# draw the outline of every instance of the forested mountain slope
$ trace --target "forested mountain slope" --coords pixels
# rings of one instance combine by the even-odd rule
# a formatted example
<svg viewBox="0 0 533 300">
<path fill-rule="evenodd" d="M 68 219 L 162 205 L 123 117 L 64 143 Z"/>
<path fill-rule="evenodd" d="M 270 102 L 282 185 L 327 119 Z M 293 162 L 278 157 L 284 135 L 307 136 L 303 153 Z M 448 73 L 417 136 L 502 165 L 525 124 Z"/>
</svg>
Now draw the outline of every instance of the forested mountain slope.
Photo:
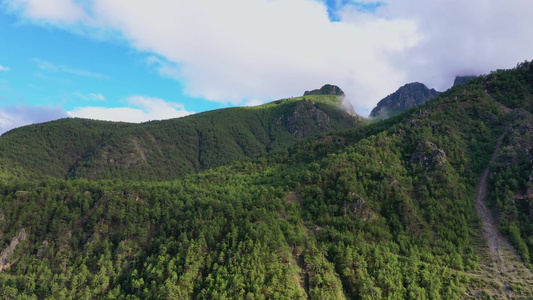
<svg viewBox="0 0 533 300">
<path fill-rule="evenodd" d="M 137 124 L 116 123 L 75 119 L 68 119 L 28 126 L 11 131 L 0 137 L 0 177 L 5 178 L 41 178 L 49 176 L 57 178 L 83 178 L 96 179 L 113 178 L 153 180 L 171 179 L 229 163 L 235 160 L 267 152 L 278 147 L 288 147 L 299 139 L 334 130 L 350 128 L 364 123 L 363 119 L 341 108 L 343 100 L 334 95 L 314 95 L 303 97 L 286 99 L 255 107 L 230 108 L 202 113 L 182 118 Z"/>
<path fill-rule="evenodd" d="M 508 233 L 524 260 L 516 263 L 528 265 L 532 262 L 524 253 L 528 246 L 525 204 L 516 197 L 501 198 L 528 186 L 523 180 L 512 181 L 521 151 L 529 149 L 528 121 L 533 93 L 533 63 L 524 63 L 511 70 L 495 72 L 451 89 L 422 105 L 386 120 L 361 127 L 327 133 L 303 140 L 287 148 L 278 148 L 262 156 L 235 162 L 176 180 L 161 182 L 121 180 L 57 180 L 0 182 L 0 249 L 6 249 L 1 255 L 0 296 L 4 298 L 30 298 L 77 299 L 84 298 L 159 299 L 441 299 L 533 297 L 533 282 L 520 273 L 512 282 L 503 282 L 484 255 L 487 242 L 483 237 L 481 220 L 476 211 L 475 189 L 482 172 L 489 164 L 500 136 L 508 133 L 495 157 L 490 180 L 498 182 L 497 174 L 505 174 L 506 189 L 493 185 L 500 222 L 511 220 Z M 515 174 L 532 174 L 529 163 Z M 496 168 L 509 168 L 507 172 L 495 172 Z"/>
<path fill-rule="evenodd" d="M 0 136 L 0 180 L 17 178 L 19 179 L 37 177 L 49 177 L 64 178 L 70 168 L 84 157 L 93 155 L 95 148 L 121 130 L 133 125 L 133 124 L 77 119 L 63 119 L 59 120 L 27 126 L 12 130 Z"/>
</svg>

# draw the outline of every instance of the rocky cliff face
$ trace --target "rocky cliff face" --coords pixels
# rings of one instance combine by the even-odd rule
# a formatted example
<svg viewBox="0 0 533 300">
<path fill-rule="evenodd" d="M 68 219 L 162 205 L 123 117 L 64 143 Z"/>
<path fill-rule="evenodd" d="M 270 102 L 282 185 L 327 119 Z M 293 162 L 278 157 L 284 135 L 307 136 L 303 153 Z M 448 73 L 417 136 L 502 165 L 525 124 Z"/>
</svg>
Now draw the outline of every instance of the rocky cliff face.
<svg viewBox="0 0 533 300">
<path fill-rule="evenodd" d="M 11 257 L 13 256 L 14 252 L 17 247 L 19 243 L 27 238 L 27 234 L 25 230 L 26 229 L 21 229 L 18 234 L 17 236 L 13 237 L 11 241 L 9 246 L 4 249 L 0 254 L 0 272 L 11 265 Z"/>
<path fill-rule="evenodd" d="M 429 89 L 422 83 L 415 82 L 404 85 L 397 90 L 397 91 L 378 102 L 377 106 L 371 111 L 370 116 L 372 118 L 380 117 L 381 118 L 387 118 L 397 114 L 411 107 L 422 104 L 431 99 L 437 96 L 440 92 L 433 89 Z"/>
</svg>

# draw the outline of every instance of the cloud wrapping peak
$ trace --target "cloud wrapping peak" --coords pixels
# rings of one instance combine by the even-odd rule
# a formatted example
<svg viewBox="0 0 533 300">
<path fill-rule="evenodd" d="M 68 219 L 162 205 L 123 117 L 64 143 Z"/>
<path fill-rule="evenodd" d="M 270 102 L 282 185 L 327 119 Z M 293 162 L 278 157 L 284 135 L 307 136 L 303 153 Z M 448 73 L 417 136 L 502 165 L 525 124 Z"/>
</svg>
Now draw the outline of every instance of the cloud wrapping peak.
<svg viewBox="0 0 533 300">
<path fill-rule="evenodd" d="M 533 0 L 492 1 L 482 0 L 460 1 L 387 0 L 379 1 L 336 1 L 334 8 L 316 0 L 232 0 L 224 1 L 202 0 L 157 0 L 149 1 L 109 0 L 88 0 L 81 2 L 70 0 L 52 0 L 58 8 L 57 13 L 37 10 L 45 1 L 33 0 L 4 0 L 13 10 L 38 21 L 78 23 L 70 27 L 75 32 L 79 24 L 95 31 L 114 31 L 130 43 L 132 47 L 150 54 L 146 62 L 162 75 L 180 80 L 188 94 L 220 102 L 241 104 L 299 95 L 304 91 L 319 87 L 328 82 L 341 86 L 357 110 L 370 110 L 379 100 L 407 82 L 418 81 L 442 91 L 450 86 L 457 73 L 485 73 L 496 68 L 508 68 L 520 61 L 531 58 L 533 51 L 533 40 L 528 38 L 533 19 L 529 16 L 533 8 Z M 65 67 L 62 72 L 75 71 Z M 335 21 L 330 20 L 330 15 L 335 15 Z"/>
<path fill-rule="evenodd" d="M 416 22 L 419 33 L 422 38 L 417 44 L 403 52 L 390 56 L 397 68 L 406 71 L 407 77 L 416 80 L 423 80 L 426 85 L 442 90 L 448 88 L 453 82 L 454 75 L 463 74 L 478 74 L 487 73 L 492 70 L 504 68 L 512 68 L 519 62 L 533 59 L 533 40 L 529 38 L 533 22 L 531 15 L 533 8 L 533 1 L 525 0 L 495 1 L 480 0 L 464 1 L 459 0 L 437 1 L 410 0 L 407 6 L 405 1 L 395 0 L 388 0 L 386 6 L 382 6 L 378 10 L 380 17 L 412 20 Z"/>
<path fill-rule="evenodd" d="M 179 72 L 171 73 L 185 82 L 186 92 L 193 96 L 205 97 L 210 100 L 240 104 L 249 99 L 269 99 L 297 95 L 308 89 L 320 86 L 327 82 L 335 82 L 355 98 L 376 98 L 381 93 L 376 93 L 376 89 L 391 90 L 401 81 L 394 71 L 379 58 L 384 53 L 401 50 L 415 42 L 417 38 L 413 24 L 404 20 L 386 22 L 380 19 L 370 20 L 360 27 L 346 23 L 329 21 L 326 7 L 319 2 L 304 0 L 277 0 L 185 1 L 173 1 L 155 0 L 148 5 L 122 0 L 94 0 L 94 10 L 104 24 L 119 31 L 138 49 L 156 53 L 171 62 L 179 64 Z M 389 81 L 380 81 L 387 74 Z"/>
</svg>

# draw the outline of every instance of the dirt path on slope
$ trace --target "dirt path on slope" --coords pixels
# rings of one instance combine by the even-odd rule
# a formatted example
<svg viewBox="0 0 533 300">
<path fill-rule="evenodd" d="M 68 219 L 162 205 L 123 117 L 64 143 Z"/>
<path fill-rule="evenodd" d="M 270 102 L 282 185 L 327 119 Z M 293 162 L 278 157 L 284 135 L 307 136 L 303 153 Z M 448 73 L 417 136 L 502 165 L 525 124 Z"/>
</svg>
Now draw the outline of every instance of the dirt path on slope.
<svg viewBox="0 0 533 300">
<path fill-rule="evenodd" d="M 481 269 L 484 281 L 491 282 L 493 287 L 488 290 L 484 288 L 485 292 L 490 293 L 493 297 L 502 298 L 513 299 L 517 297 L 521 299 L 532 299 L 528 297 L 523 298 L 525 288 L 526 295 L 530 295 L 528 291 L 533 291 L 533 275 L 530 270 L 526 267 L 515 250 L 504 236 L 499 232 L 497 222 L 487 204 L 487 192 L 489 169 L 488 165 L 481 176 L 476 189 L 476 209 L 482 221 L 483 236 L 487 243 L 487 251 L 489 255 L 481 262 Z M 494 161 L 505 135 L 505 133 L 499 137 L 489 165 Z"/>
</svg>

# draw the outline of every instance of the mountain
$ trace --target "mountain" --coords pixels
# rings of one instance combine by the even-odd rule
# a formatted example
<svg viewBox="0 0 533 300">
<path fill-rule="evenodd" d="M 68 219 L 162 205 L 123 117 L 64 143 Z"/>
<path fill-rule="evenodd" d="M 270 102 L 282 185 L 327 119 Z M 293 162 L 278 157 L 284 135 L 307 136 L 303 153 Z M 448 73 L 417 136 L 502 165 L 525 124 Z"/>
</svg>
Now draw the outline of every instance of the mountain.
<svg viewBox="0 0 533 300">
<path fill-rule="evenodd" d="M 169 181 L 116 179 L 100 180 L 47 178 L 38 180 L 2 180 L 0 186 L 0 297 L 8 299 L 68 299 L 91 298 L 146 299 L 527 299 L 533 298 L 533 275 L 530 270 L 533 262 L 531 181 L 533 176 L 533 62 L 525 62 L 510 70 L 498 70 L 447 90 L 432 100 L 384 120 L 303 138 L 289 145 Z M 118 132 L 128 132 L 139 125 L 115 124 Z M 277 107 L 285 101 L 310 105 L 312 101 L 288 99 L 270 106 Z M 95 137 L 110 124 L 102 123 L 96 132 L 82 134 Z M 43 136 L 49 124 L 31 128 Z M 99 139 L 109 141 L 116 138 L 102 134 Z M 53 157 L 55 147 L 43 149 Z"/>
<path fill-rule="evenodd" d="M 312 90 L 310 91 L 305 91 L 303 96 L 320 95 L 334 95 L 344 97 L 345 93 L 337 86 L 329 84 L 325 85 L 319 89 Z"/>
<path fill-rule="evenodd" d="M 349 101 L 346 97 L 344 91 L 343 93 L 342 89 L 337 86 L 329 84 L 325 85 L 319 89 L 317 89 L 309 91 L 305 91 L 303 96 L 320 95 L 336 95 L 341 103 L 341 107 L 352 116 L 358 116 L 353 108 L 353 107 Z"/>
<path fill-rule="evenodd" d="M 477 76 L 473 75 L 467 75 L 463 76 L 456 76 L 454 80 L 453 86 L 459 85 L 466 84 L 469 80 L 477 78 Z"/>
<path fill-rule="evenodd" d="M 334 130 L 345 129 L 361 125 L 365 120 L 352 114 L 354 108 L 347 110 L 341 108 L 344 103 L 334 95 L 310 95 L 304 97 L 285 99 L 255 107 L 241 107 L 224 109 L 202 113 L 182 118 L 138 124 L 116 123 L 76 119 L 67 119 L 23 127 L 4 134 L 0 139 L 0 176 L 4 178 L 41 178 L 50 176 L 57 178 L 84 178 L 93 179 L 116 178 L 145 180 L 150 179 L 162 180 L 176 178 L 270 151 L 280 147 L 288 147 L 300 139 Z"/>
<path fill-rule="evenodd" d="M 400 87 L 397 91 L 380 100 L 376 106 L 371 112 L 369 116 L 372 118 L 387 118 L 397 114 L 411 107 L 422 104 L 438 95 L 440 93 L 432 89 L 428 89 L 423 83 L 413 82 Z"/>
</svg>

